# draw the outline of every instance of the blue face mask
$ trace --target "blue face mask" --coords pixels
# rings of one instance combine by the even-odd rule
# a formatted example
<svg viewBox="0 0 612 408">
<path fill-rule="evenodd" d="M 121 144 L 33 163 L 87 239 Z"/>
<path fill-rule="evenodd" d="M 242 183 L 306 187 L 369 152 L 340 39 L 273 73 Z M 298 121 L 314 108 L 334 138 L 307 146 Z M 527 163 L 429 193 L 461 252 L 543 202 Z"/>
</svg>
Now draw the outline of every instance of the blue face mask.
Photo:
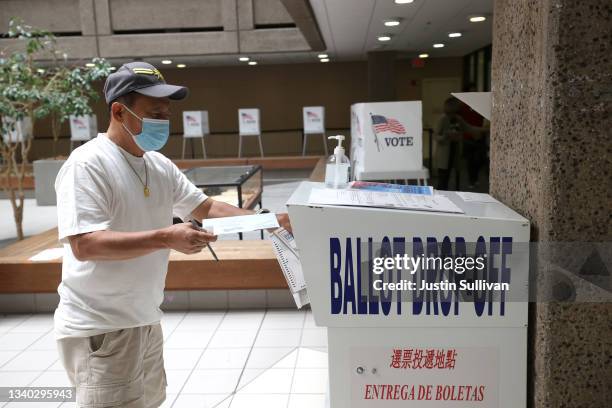
<svg viewBox="0 0 612 408">
<path fill-rule="evenodd" d="M 141 118 L 124 105 L 125 108 L 134 116 L 141 120 L 142 124 L 142 129 L 139 134 L 135 135 L 122 123 L 124 128 L 133 138 L 138 147 L 145 152 L 150 151 L 155 151 L 159 150 L 167 143 L 169 136 L 169 120 L 162 120 L 146 118 Z"/>
</svg>

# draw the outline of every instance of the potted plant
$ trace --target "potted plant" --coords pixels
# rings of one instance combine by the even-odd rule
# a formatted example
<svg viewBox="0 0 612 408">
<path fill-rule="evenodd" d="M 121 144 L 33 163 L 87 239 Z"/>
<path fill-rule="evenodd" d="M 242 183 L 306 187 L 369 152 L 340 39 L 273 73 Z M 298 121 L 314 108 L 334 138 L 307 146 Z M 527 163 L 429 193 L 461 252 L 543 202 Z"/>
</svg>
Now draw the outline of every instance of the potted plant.
<svg viewBox="0 0 612 408">
<path fill-rule="evenodd" d="M 11 203 L 16 227 L 17 237 L 20 241 L 24 237 L 22 225 L 25 195 L 24 190 L 24 181 L 29 170 L 28 155 L 31 148 L 33 137 L 26 137 L 34 131 L 36 120 L 46 116 L 56 109 L 63 97 L 74 100 L 72 91 L 65 91 L 70 86 L 83 89 L 75 91 L 82 98 L 89 97 L 90 85 L 94 79 L 101 78 L 110 72 L 110 66 L 105 60 L 94 60 L 92 70 L 65 67 L 67 56 L 56 50 L 54 36 L 48 31 L 33 28 L 14 19 L 9 22 L 8 38 L 14 39 L 10 50 L 0 50 L 0 134 L 0 152 L 2 159 L 0 170 L 0 182 Z M 45 68 L 36 63 L 37 58 L 51 60 L 50 66 Z M 29 131 L 23 132 L 24 119 L 29 125 Z M 78 99 L 77 105 L 82 106 L 84 99 Z M 62 63 L 57 56 L 62 56 Z"/>
<path fill-rule="evenodd" d="M 110 74 L 111 66 L 105 59 L 95 58 L 84 67 L 72 67 L 58 63 L 46 69 L 46 82 L 44 90 L 45 100 L 41 108 L 51 116 L 51 128 L 53 136 L 53 157 L 34 161 L 33 166 L 36 199 L 38 205 L 56 205 L 54 182 L 58 172 L 65 161 L 62 157 L 57 157 L 57 147 L 62 123 L 69 119 L 72 115 L 77 116 L 91 115 L 92 111 L 90 105 L 90 100 L 98 98 L 97 92 L 93 89 L 92 83 Z"/>
</svg>

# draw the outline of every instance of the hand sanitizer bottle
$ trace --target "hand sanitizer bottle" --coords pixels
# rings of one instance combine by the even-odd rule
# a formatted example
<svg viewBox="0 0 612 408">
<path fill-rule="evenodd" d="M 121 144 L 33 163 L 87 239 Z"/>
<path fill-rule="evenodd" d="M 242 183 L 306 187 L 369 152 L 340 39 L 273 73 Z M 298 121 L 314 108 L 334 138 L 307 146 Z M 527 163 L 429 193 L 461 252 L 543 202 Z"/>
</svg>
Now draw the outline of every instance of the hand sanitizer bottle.
<svg viewBox="0 0 612 408">
<path fill-rule="evenodd" d="M 350 163 L 345 154 L 345 149 L 341 146 L 346 136 L 340 135 L 330 136 L 329 139 L 334 139 L 338 140 L 338 144 L 334 149 L 334 154 L 329 157 L 326 165 L 325 182 L 326 188 L 341 189 L 346 188 L 349 182 L 350 168 Z"/>
</svg>

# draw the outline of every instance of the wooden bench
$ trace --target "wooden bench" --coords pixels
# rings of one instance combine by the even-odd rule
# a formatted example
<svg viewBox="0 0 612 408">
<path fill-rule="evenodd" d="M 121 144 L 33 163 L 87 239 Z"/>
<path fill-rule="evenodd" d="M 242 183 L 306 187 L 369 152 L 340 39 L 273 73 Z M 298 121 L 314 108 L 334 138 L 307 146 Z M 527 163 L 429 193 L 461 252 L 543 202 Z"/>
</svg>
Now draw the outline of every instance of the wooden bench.
<svg viewBox="0 0 612 408">
<path fill-rule="evenodd" d="M 252 240 L 235 241 L 220 241 L 213 244 L 214 249 L 221 261 L 215 262 L 208 250 L 194 255 L 185 255 L 171 250 L 165 290 L 261 289 L 283 289 L 287 286 L 269 241 Z M 0 249 L 0 293 L 51 293 L 56 291 L 61 278 L 61 259 L 42 261 L 29 261 L 30 257 L 44 250 L 61 246 L 57 239 L 57 228 L 45 232 Z M 318 157 L 309 180 L 321 181 L 324 176 L 325 158 Z"/>
</svg>

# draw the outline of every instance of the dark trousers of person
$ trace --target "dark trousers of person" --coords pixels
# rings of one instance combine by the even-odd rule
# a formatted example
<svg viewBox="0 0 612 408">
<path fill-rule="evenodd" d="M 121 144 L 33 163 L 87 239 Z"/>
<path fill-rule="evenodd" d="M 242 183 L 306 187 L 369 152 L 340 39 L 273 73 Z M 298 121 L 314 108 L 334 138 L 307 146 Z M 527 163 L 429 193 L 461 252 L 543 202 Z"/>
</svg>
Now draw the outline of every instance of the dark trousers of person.
<svg viewBox="0 0 612 408">
<path fill-rule="evenodd" d="M 448 190 L 448 187 L 451 171 L 455 165 L 456 157 L 459 147 L 457 142 L 450 142 L 449 151 L 448 164 L 446 169 L 438 168 L 438 190 Z M 455 188 L 458 189 L 458 186 Z"/>
<path fill-rule="evenodd" d="M 468 173 L 469 184 L 473 185 L 477 183 L 480 169 L 487 164 L 487 148 L 484 140 L 466 140 L 464 143 L 464 156 L 466 160 L 466 164 Z"/>
</svg>

